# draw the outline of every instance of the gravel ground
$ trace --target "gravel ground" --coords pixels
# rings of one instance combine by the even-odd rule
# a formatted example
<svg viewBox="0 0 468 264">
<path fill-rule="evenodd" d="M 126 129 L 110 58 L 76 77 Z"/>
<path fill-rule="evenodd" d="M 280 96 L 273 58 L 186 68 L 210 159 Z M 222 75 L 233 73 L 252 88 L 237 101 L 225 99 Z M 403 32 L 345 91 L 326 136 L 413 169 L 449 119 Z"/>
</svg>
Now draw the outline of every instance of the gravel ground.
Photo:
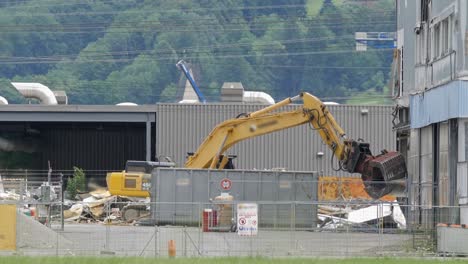
<svg viewBox="0 0 468 264">
<path fill-rule="evenodd" d="M 411 236 L 403 234 L 385 234 L 356 232 L 352 233 L 340 233 L 329 231 L 318 232 L 302 231 L 276 231 L 260 229 L 257 236 L 249 237 L 240 237 L 236 233 L 222 232 L 201 232 L 201 228 L 193 227 L 173 227 L 169 226 L 159 227 L 137 226 L 108 226 L 100 224 L 66 224 L 64 231 L 55 232 L 42 227 L 25 224 L 19 228 L 18 237 L 22 242 L 18 250 L 19 254 L 30 255 L 88 255 L 147 256 L 167 256 L 169 240 L 175 240 L 178 255 L 183 256 L 382 256 L 402 256 L 409 248 Z"/>
</svg>

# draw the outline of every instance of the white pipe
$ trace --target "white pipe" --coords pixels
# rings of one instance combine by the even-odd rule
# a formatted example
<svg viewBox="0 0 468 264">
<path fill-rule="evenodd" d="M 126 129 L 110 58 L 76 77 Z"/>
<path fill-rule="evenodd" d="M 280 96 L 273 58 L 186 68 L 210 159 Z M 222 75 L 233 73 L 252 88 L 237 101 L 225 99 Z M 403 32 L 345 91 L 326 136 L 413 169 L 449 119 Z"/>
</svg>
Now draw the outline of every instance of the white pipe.
<svg viewBox="0 0 468 264">
<path fill-rule="evenodd" d="M 138 106 L 138 104 L 131 102 L 124 102 L 116 104 L 118 106 Z"/>
<path fill-rule="evenodd" d="M 58 104 L 56 98 L 51 90 L 46 86 L 39 83 L 27 83 L 13 82 L 11 83 L 24 97 L 29 98 L 34 98 L 40 100 L 41 104 L 50 105 L 56 105 Z"/>
<path fill-rule="evenodd" d="M 275 103 L 274 99 L 268 94 L 264 92 L 252 91 L 244 91 L 243 96 L 243 102 L 250 103 L 254 103 L 269 104 L 271 105 Z"/>
<path fill-rule="evenodd" d="M 8 105 L 8 103 L 7 99 L 1 96 L 0 97 L 0 105 Z"/>
</svg>

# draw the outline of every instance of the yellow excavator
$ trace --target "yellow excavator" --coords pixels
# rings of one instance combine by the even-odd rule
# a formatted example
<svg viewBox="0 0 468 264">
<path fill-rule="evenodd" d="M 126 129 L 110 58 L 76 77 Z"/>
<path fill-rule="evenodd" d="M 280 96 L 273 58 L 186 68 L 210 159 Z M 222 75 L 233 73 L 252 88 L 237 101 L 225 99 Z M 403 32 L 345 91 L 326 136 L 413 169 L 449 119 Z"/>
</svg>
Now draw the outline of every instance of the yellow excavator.
<svg viewBox="0 0 468 264">
<path fill-rule="evenodd" d="M 377 199 L 393 192 L 396 186 L 400 187 L 402 183 L 392 184 L 392 182 L 406 178 L 407 172 L 404 158 L 399 152 L 383 150 L 381 154 L 373 156 L 367 143 L 348 138 L 343 130 L 337 123 L 323 102 L 313 95 L 304 92 L 294 97 L 285 99 L 275 104 L 254 112 L 240 115 L 236 118 L 225 121 L 216 126 L 199 147 L 197 151 L 189 156 L 185 164 L 185 168 L 233 169 L 232 158 L 224 153 L 235 144 L 243 140 L 285 129 L 301 125 L 308 124 L 317 132 L 332 151 L 334 156 L 338 161 L 338 169 L 353 173 L 360 173 L 366 191 L 372 198 Z M 114 194 L 149 197 L 148 185 L 150 173 L 145 176 L 137 169 L 120 172 L 108 173 L 107 180 L 109 191 Z M 282 112 L 277 109 L 300 100 L 304 103 L 295 110 Z M 167 167 L 172 165 L 166 163 L 162 164 L 154 163 L 154 167 Z"/>
</svg>

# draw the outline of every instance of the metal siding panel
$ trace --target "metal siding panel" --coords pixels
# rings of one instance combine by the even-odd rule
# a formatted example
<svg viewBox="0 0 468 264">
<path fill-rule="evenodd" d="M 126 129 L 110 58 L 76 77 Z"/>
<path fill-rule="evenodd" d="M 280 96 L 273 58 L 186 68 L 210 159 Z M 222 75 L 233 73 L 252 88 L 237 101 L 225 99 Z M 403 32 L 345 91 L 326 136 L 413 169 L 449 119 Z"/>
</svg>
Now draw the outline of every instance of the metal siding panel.
<svg viewBox="0 0 468 264">
<path fill-rule="evenodd" d="M 420 160 L 420 129 L 411 129 L 410 134 L 410 138 L 409 143 L 410 143 L 408 155 L 408 166 L 407 164 L 408 171 L 408 175 L 410 186 L 406 189 L 408 189 L 408 197 L 411 205 L 410 210 L 410 215 L 408 216 L 409 222 L 415 223 L 419 222 L 419 210 L 418 206 L 420 205 L 420 191 L 421 191 L 419 183 L 420 183 L 420 166 L 419 168 Z"/>
<path fill-rule="evenodd" d="M 466 101 L 468 98 L 468 81 L 457 80 L 433 89 L 427 91 L 423 93 L 412 95 L 410 99 L 410 110 L 411 128 L 420 128 L 435 123 L 441 122 L 453 118 L 468 117 L 468 105 Z"/>
<path fill-rule="evenodd" d="M 421 129 L 420 133 L 421 143 L 421 158 L 420 175 L 421 205 L 424 209 L 428 209 L 432 208 L 433 202 L 433 170 L 434 166 L 433 161 L 433 139 L 432 126 L 428 126 Z"/>
<path fill-rule="evenodd" d="M 440 123 L 439 134 L 439 172 L 438 179 L 439 177 L 438 189 L 439 201 L 438 206 L 449 206 L 450 188 L 450 182 L 448 168 L 448 155 L 449 151 L 448 140 L 449 140 L 448 123 Z"/>
<path fill-rule="evenodd" d="M 457 190 L 456 190 L 458 198 L 458 202 L 460 205 L 464 205 L 468 204 L 468 177 L 467 162 L 459 162 L 457 165 Z"/>
<path fill-rule="evenodd" d="M 126 160 L 131 159 L 143 160 L 145 156 L 144 154 L 145 142 L 145 130 L 144 126 L 134 126 L 127 128 L 121 125 L 103 125 L 102 129 L 98 128 L 96 124 L 49 124 L 42 125 L 41 132 L 45 145 L 43 152 L 41 154 L 41 168 L 46 170 L 47 164 L 47 159 L 51 161 L 52 168 L 55 170 L 72 170 L 74 165 L 87 170 L 110 170 L 121 169 L 124 167 Z"/>
<path fill-rule="evenodd" d="M 247 140 L 239 143 L 229 150 L 228 154 L 239 155 L 235 161 L 236 167 L 240 169 L 260 169 L 285 168 L 289 170 L 318 171 L 324 170 L 324 175 L 350 176 L 343 172 L 335 172 L 330 166 L 331 150 L 322 141 L 316 132 L 310 130 L 308 126 L 304 125 Z M 258 105 L 221 104 L 191 105 L 161 104 L 157 108 L 158 113 L 157 124 L 157 138 L 156 143 L 157 155 L 170 155 L 179 166 L 184 166 L 187 151 L 195 151 L 214 126 L 227 119 L 234 118 L 240 113 L 245 113 L 254 111 L 265 107 Z M 329 106 L 330 111 L 349 136 L 354 139 L 363 138 L 369 141 L 373 152 L 378 153 L 383 149 L 395 149 L 395 134 L 392 130 L 392 106 L 372 106 L 336 105 Z M 283 108 L 285 110 L 293 110 L 299 106 L 291 105 Z M 367 115 L 361 115 L 361 109 L 365 108 L 369 110 Z M 325 154 L 321 158 L 316 155 L 319 151 Z"/>
<path fill-rule="evenodd" d="M 468 117 L 468 102 L 467 104 L 468 98 L 468 81 L 459 81 L 458 84 L 459 86 L 457 100 L 458 98 L 457 108 L 458 106 L 458 111 L 460 114 L 459 118 L 460 117 Z M 456 116 L 451 117 L 454 118 L 458 116 Z"/>
</svg>

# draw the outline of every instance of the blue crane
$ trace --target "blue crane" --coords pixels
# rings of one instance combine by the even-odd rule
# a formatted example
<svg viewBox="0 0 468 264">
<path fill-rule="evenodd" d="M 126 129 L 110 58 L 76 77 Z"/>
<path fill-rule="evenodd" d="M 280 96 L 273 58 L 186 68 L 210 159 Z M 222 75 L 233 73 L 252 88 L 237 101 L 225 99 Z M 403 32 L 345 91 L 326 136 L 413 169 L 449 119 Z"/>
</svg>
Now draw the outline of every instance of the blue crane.
<svg viewBox="0 0 468 264">
<path fill-rule="evenodd" d="M 192 77 L 186 65 L 185 61 L 181 60 L 175 65 L 185 74 L 186 77 L 189 81 L 194 90 L 197 95 L 200 102 L 202 103 L 206 103 L 206 100 L 203 94 L 200 90 L 194 79 Z"/>
</svg>

